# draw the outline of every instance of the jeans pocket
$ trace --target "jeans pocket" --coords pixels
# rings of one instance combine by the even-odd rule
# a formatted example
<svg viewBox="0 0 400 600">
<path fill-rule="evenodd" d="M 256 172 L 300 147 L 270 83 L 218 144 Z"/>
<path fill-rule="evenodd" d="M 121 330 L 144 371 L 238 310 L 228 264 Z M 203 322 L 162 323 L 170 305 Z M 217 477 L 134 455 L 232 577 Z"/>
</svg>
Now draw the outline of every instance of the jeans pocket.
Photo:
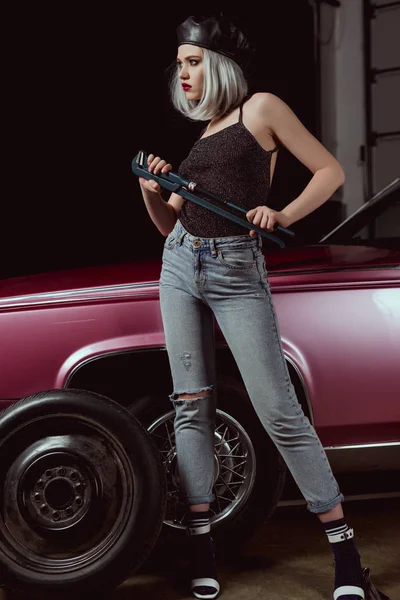
<svg viewBox="0 0 400 600">
<path fill-rule="evenodd" d="M 221 264 L 232 269 L 238 269 L 240 270 L 251 269 L 256 266 L 255 256 L 253 248 L 248 247 L 244 248 L 229 248 L 227 247 L 222 250 L 218 250 L 217 258 Z"/>
</svg>

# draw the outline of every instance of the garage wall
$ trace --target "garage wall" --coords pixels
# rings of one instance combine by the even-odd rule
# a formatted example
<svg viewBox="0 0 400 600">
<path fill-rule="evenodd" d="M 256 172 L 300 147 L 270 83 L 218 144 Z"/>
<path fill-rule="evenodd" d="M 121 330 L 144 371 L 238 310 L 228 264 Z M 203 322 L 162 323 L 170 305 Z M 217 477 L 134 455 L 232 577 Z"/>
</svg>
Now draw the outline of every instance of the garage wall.
<svg viewBox="0 0 400 600">
<path fill-rule="evenodd" d="M 396 177 L 400 176 L 400 135 L 394 136 L 380 136 L 387 132 L 400 131 L 400 71 L 395 72 L 377 73 L 371 86 L 371 98 L 372 128 L 378 135 L 375 146 L 372 151 L 372 180 L 373 192 L 376 193 Z M 375 17 L 371 21 L 371 68 L 379 70 L 400 67 L 400 6 L 383 8 L 375 10 Z M 374 3 L 379 6 L 387 3 L 387 0 L 379 0 Z"/>
<path fill-rule="evenodd" d="M 342 0 L 341 6 L 336 8 L 326 4 L 321 5 L 320 39 L 321 73 L 321 137 L 324 144 L 338 159 L 345 169 L 346 181 L 340 191 L 347 216 L 352 213 L 369 198 L 366 156 L 367 130 L 367 100 L 364 59 L 367 48 L 364 34 L 363 11 L 363 0 Z M 400 48 L 400 7 L 393 7 L 375 11 L 375 18 L 371 18 L 371 68 L 380 69 L 399 66 Z M 378 75 L 371 89 L 371 112 L 372 130 L 379 133 L 400 129 L 400 78 L 398 73 Z M 378 137 L 371 153 L 372 181 L 372 193 L 379 191 L 399 175 L 400 137 Z M 386 3 L 382 0 L 376 4 Z"/>
<path fill-rule="evenodd" d="M 365 145 L 365 105 L 363 59 L 363 47 L 362 0 L 347 0 L 338 8 L 323 4 L 321 8 L 320 48 L 321 64 L 321 135 L 323 144 L 333 153 L 343 166 L 346 176 L 345 184 L 341 187 L 342 199 L 347 216 L 356 210 L 364 201 L 366 183 L 365 178 L 365 168 L 360 156 L 361 147 Z"/>
</svg>

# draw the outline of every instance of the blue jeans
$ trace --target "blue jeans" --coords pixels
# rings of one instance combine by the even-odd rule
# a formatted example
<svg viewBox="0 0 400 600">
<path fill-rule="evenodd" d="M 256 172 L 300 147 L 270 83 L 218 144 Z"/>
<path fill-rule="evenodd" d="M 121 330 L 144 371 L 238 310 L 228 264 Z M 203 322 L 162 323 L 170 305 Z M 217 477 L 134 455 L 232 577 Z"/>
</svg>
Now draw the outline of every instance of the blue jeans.
<svg viewBox="0 0 400 600">
<path fill-rule="evenodd" d="M 214 466 L 214 434 L 216 415 L 216 390 L 214 316 L 237 364 L 248 394 L 263 426 L 278 449 L 307 503 L 308 511 L 315 513 L 326 512 L 341 503 L 343 499 L 323 448 L 314 428 L 304 414 L 290 379 L 282 348 L 276 315 L 266 274 L 265 262 L 261 247 L 262 237 L 251 238 L 248 234 L 233 237 L 201 238 L 189 234 L 178 219 L 173 230 L 165 240 L 160 284 L 160 304 L 174 391 L 170 396 L 175 408 L 174 424 L 181 496 L 184 503 L 192 505 L 211 502 L 215 499 L 213 492 Z M 178 394 L 195 394 L 189 399 L 179 399 Z M 195 397 L 200 392 L 207 392 L 201 397 Z"/>
</svg>

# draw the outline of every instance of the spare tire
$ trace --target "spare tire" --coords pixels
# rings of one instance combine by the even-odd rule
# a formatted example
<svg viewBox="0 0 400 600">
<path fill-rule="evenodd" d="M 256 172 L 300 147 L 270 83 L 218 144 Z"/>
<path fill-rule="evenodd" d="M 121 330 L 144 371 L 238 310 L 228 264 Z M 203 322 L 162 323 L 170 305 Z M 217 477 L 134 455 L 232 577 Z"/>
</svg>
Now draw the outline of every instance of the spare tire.
<svg viewBox="0 0 400 600">
<path fill-rule="evenodd" d="M 0 582 L 4 588 L 54 596 L 115 587 L 144 562 L 155 544 L 164 521 L 166 505 L 166 487 L 165 474 L 158 449 L 144 427 L 127 410 L 108 398 L 91 392 L 70 389 L 41 392 L 18 401 L 0 415 Z"/>
</svg>

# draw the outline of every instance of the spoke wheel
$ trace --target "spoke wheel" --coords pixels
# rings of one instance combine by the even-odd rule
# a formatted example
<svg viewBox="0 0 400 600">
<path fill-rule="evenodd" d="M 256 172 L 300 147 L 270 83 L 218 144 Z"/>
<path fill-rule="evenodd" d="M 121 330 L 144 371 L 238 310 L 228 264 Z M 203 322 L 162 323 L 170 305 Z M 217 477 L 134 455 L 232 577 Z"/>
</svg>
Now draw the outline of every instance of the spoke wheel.
<svg viewBox="0 0 400 600">
<path fill-rule="evenodd" d="M 286 466 L 275 446 L 263 428 L 250 402 L 244 386 L 232 377 L 224 376 L 219 378 L 215 437 L 214 486 L 215 501 L 210 505 L 213 536 L 220 557 L 229 557 L 232 550 L 237 551 L 238 546 L 248 541 L 260 527 L 266 523 L 273 513 L 283 492 L 286 474 Z M 185 551 L 185 516 L 188 509 L 179 500 L 179 478 L 173 425 L 175 413 L 166 397 L 149 396 L 140 398 L 130 406 L 130 410 L 146 427 L 157 446 L 162 458 L 167 482 L 167 509 L 163 528 L 157 546 L 162 554 L 171 552 L 171 547 L 176 544 L 176 551 Z"/>
<path fill-rule="evenodd" d="M 215 434 L 214 491 L 216 499 L 210 506 L 210 510 L 213 516 L 212 521 L 214 525 L 229 517 L 233 517 L 245 504 L 253 488 L 255 479 L 256 461 L 255 452 L 250 438 L 239 422 L 227 413 L 218 409 L 217 414 Z M 167 526 L 180 529 L 185 529 L 185 518 L 187 511 L 186 507 L 179 501 L 179 478 L 175 443 L 174 424 L 175 411 L 170 411 L 151 424 L 148 429 L 154 440 L 161 454 L 167 479 L 167 506 L 166 517 L 164 522 Z"/>
</svg>

